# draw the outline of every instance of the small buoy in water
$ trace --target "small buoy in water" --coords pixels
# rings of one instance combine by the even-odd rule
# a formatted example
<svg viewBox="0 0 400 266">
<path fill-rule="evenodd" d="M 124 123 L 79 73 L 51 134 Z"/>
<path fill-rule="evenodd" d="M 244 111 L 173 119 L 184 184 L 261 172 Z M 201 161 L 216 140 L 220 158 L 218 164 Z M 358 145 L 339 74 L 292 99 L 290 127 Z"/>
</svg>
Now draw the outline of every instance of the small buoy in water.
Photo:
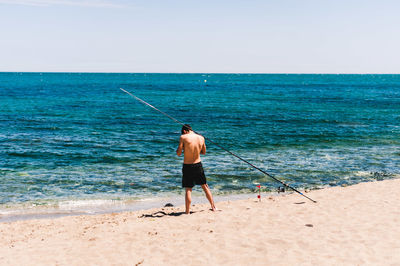
<svg viewBox="0 0 400 266">
<path fill-rule="evenodd" d="M 204 80 L 204 83 L 207 83 L 207 80 Z"/>
</svg>

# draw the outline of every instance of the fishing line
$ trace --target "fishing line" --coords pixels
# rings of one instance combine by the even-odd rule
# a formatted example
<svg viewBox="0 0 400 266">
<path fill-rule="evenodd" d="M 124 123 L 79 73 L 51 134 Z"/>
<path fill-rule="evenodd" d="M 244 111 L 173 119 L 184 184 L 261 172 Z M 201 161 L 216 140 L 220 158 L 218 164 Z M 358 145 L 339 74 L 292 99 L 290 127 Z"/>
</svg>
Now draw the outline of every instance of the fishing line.
<svg viewBox="0 0 400 266">
<path fill-rule="evenodd" d="M 259 171 L 288 188 L 289 188 L 304 197 L 315 203 L 317 203 L 318 202 L 305 195 L 296 189 L 280 180 L 276 178 L 272 175 L 261 169 L 244 159 L 237 155 L 220 145 L 216 143 L 207 137 L 200 134 L 193 130 L 191 130 L 195 133 L 202 136 L 207 140 L 215 145 L 221 149 L 227 152 L 233 156 L 244 162 Z M 131 96 L 138 101 L 166 116 L 171 119 L 175 122 L 183 126 L 185 125 L 185 124 L 164 112 L 162 111 L 150 104 L 124 89 L 120 88 L 121 90 Z"/>
</svg>

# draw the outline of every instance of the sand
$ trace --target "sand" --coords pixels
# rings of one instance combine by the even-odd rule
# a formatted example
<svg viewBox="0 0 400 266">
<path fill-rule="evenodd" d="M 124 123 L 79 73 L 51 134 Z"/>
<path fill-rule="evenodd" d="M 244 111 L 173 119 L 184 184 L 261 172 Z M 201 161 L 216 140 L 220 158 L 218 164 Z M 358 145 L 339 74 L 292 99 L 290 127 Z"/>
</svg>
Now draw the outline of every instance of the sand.
<svg viewBox="0 0 400 266">
<path fill-rule="evenodd" d="M 19 221 L 8 223 L 0 223 L 0 265 L 7 265 L 400 265 L 400 179 L 359 184 L 348 187 L 336 187 L 313 191 L 306 194 L 319 202 L 315 204 L 296 194 L 272 197 L 265 196 L 260 203 L 256 197 L 244 200 L 220 202 L 216 205 L 221 211 L 214 213 L 210 211 L 208 205 L 202 204 L 194 206 L 192 215 L 183 214 L 184 206 L 163 208 L 132 212 L 67 217 Z"/>
</svg>

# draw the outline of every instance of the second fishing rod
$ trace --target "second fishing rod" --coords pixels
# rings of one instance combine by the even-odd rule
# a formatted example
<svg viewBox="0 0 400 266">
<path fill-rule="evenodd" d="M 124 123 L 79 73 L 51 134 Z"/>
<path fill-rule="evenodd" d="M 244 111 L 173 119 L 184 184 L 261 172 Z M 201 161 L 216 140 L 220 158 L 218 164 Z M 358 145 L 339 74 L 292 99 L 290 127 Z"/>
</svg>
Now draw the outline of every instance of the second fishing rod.
<svg viewBox="0 0 400 266">
<path fill-rule="evenodd" d="M 315 203 L 317 203 L 317 202 L 291 186 L 278 179 L 272 175 L 265 171 L 259 168 L 246 160 L 227 149 L 205 136 L 200 134 L 192 129 L 193 132 L 202 136 L 207 140 L 215 145 L 221 149 L 227 152 L 233 156 L 249 165 L 255 169 L 261 172 L 276 181 L 280 183 L 284 186 L 294 191 L 300 195 Z M 150 104 L 131 93 L 122 88 L 120 88 L 121 90 L 134 98 L 140 102 L 164 115 L 180 125 L 185 126 L 185 124 L 166 113 L 162 111 Z"/>
</svg>

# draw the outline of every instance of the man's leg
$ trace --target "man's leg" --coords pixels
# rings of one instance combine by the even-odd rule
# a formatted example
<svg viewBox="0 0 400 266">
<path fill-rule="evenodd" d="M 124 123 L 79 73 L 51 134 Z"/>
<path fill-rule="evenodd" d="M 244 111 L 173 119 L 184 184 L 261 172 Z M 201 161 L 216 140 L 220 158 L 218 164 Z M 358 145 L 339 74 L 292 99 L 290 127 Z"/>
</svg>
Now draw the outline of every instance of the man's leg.
<svg viewBox="0 0 400 266">
<path fill-rule="evenodd" d="M 210 190 L 208 185 L 206 184 L 205 184 L 201 185 L 201 186 L 205 193 L 207 198 L 209 201 L 210 202 L 212 211 L 215 211 L 216 209 L 213 199 L 211 192 L 211 190 Z"/>
<path fill-rule="evenodd" d="M 192 188 L 185 188 L 186 192 L 185 190 L 185 196 L 186 214 L 189 214 L 190 213 L 191 197 Z"/>
</svg>

